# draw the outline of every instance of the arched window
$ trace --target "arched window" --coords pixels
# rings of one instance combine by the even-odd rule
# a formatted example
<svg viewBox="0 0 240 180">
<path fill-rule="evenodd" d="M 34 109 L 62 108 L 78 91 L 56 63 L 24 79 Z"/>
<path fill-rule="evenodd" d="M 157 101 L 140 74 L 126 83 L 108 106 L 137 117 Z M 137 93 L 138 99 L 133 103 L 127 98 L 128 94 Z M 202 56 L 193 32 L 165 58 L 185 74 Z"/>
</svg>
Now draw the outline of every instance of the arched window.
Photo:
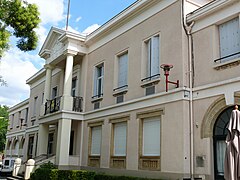
<svg viewBox="0 0 240 180">
<path fill-rule="evenodd" d="M 20 146 L 19 144 L 19 149 L 23 149 L 25 141 L 25 139 L 24 137 L 21 141 Z"/>
<path fill-rule="evenodd" d="M 214 161 L 215 175 L 215 179 L 218 180 L 223 180 L 224 178 L 224 162 L 226 146 L 226 141 L 225 143 L 226 137 L 228 132 L 226 128 L 229 122 L 232 110 L 234 109 L 234 107 L 230 107 L 226 109 L 225 109 L 218 117 L 215 123 L 214 128 L 213 134 L 214 150 Z"/>
<path fill-rule="evenodd" d="M 14 144 L 13 150 L 13 154 L 16 155 L 18 155 L 19 149 L 19 141 L 17 139 Z"/>
</svg>

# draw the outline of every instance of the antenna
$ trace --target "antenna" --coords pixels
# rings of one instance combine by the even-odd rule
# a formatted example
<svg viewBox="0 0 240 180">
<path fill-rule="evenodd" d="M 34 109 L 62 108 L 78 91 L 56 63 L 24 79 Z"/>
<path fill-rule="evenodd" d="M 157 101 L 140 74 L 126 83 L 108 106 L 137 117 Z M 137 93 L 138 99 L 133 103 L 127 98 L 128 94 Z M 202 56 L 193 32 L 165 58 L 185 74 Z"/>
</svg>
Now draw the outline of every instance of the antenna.
<svg viewBox="0 0 240 180">
<path fill-rule="evenodd" d="M 70 10 L 70 0 L 68 0 L 68 8 L 67 13 L 66 26 L 66 32 L 68 29 L 69 18 Z"/>
</svg>

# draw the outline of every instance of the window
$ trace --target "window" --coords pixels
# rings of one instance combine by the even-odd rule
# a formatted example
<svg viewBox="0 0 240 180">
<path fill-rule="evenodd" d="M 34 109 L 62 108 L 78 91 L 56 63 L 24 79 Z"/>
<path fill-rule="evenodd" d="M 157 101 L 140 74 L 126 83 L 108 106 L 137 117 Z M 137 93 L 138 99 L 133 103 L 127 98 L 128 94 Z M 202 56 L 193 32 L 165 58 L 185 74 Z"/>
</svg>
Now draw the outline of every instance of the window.
<svg viewBox="0 0 240 180">
<path fill-rule="evenodd" d="M 32 158 L 33 152 L 34 136 L 30 136 L 29 138 L 28 151 L 28 158 Z"/>
<path fill-rule="evenodd" d="M 76 77 L 72 79 L 72 87 L 71 94 L 74 98 L 76 95 L 76 88 L 77 78 Z"/>
<path fill-rule="evenodd" d="M 239 22 L 239 18 L 235 18 L 233 19 L 220 25 L 219 26 L 219 30 L 220 48 L 220 54 L 221 62 L 226 61 L 240 57 L 240 33 Z"/>
<path fill-rule="evenodd" d="M 118 57 L 118 88 L 122 87 L 126 87 L 128 83 L 128 54 L 127 52 L 119 56 Z"/>
<path fill-rule="evenodd" d="M 142 152 L 143 156 L 160 156 L 160 121 L 159 117 L 150 117 L 152 118 L 147 118 L 143 120 L 143 127 Z"/>
<path fill-rule="evenodd" d="M 157 35 L 152 37 L 146 41 L 145 40 L 147 51 L 147 75 L 146 73 L 148 80 L 150 80 L 159 76 L 159 59 L 160 55 L 159 50 L 159 35 Z"/>
<path fill-rule="evenodd" d="M 126 152 L 127 136 L 127 123 L 125 122 L 121 123 L 115 123 L 114 126 L 114 144 L 113 155 L 116 156 L 126 156 Z"/>
<path fill-rule="evenodd" d="M 103 88 L 104 72 L 104 64 L 99 64 L 101 65 L 96 66 L 95 71 L 94 87 L 94 96 L 92 97 L 101 97 L 103 94 Z"/>
<path fill-rule="evenodd" d="M 102 127 L 100 126 L 95 126 L 97 127 L 92 127 L 91 130 L 91 150 L 90 154 L 93 156 L 100 156 L 101 152 L 101 141 Z"/>
<path fill-rule="evenodd" d="M 54 87 L 52 90 L 52 99 L 55 99 L 57 96 L 57 87 Z"/>
<path fill-rule="evenodd" d="M 42 105 L 44 102 L 44 91 L 42 94 Z"/>
<path fill-rule="evenodd" d="M 37 116 L 36 115 L 37 104 L 38 99 L 37 95 L 34 99 L 33 112 L 33 116 Z"/>
<path fill-rule="evenodd" d="M 28 110 L 30 109 L 26 108 L 25 115 L 25 123 L 27 123 L 28 119 Z"/>
<path fill-rule="evenodd" d="M 53 153 L 53 148 L 54 134 L 52 133 L 50 133 L 48 137 L 48 155 L 54 154 Z"/>
</svg>

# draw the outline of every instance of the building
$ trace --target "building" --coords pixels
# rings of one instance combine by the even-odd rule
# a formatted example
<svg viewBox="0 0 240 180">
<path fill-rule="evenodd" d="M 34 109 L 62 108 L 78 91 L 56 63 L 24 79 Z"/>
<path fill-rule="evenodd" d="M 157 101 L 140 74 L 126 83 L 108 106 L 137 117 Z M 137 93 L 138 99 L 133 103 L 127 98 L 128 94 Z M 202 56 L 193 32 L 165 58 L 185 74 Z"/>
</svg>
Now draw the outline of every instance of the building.
<svg viewBox="0 0 240 180">
<path fill-rule="evenodd" d="M 21 156 L 25 162 L 29 157 L 38 160 L 51 160 L 62 169 L 88 169 L 115 174 L 119 174 L 168 179 L 221 179 L 223 175 L 223 161 L 225 129 L 232 106 L 240 103 L 238 68 L 240 59 L 239 54 L 239 13 L 240 2 L 236 0 L 221 0 L 217 1 L 199 0 L 170 0 L 166 1 L 152 0 L 139 0 L 107 22 L 91 34 L 86 36 L 65 31 L 52 27 L 40 51 L 39 55 L 46 60 L 45 67 L 27 80 L 31 90 L 29 99 L 11 108 L 9 131 L 7 135 L 6 156 Z M 170 83 L 166 83 L 164 71 L 159 67 L 164 64 L 174 65 L 169 74 Z M 234 35 L 225 39 L 230 30 Z M 176 87 L 177 79 L 179 83 Z"/>
</svg>

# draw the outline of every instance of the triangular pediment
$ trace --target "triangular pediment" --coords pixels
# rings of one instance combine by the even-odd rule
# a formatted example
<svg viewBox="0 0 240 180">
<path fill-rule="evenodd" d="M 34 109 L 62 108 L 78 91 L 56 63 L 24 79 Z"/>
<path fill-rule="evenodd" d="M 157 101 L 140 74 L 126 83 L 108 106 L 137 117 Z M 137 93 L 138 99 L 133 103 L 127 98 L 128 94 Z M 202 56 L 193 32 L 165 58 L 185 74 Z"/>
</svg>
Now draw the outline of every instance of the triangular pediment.
<svg viewBox="0 0 240 180">
<path fill-rule="evenodd" d="M 65 32 L 64 30 L 56 28 L 57 27 L 52 27 L 49 32 L 41 49 L 39 53 L 40 56 L 43 57 L 45 56 L 46 52 L 51 54 L 59 48 L 61 47 L 62 43 L 58 40 L 60 36 L 64 34 Z"/>
</svg>

